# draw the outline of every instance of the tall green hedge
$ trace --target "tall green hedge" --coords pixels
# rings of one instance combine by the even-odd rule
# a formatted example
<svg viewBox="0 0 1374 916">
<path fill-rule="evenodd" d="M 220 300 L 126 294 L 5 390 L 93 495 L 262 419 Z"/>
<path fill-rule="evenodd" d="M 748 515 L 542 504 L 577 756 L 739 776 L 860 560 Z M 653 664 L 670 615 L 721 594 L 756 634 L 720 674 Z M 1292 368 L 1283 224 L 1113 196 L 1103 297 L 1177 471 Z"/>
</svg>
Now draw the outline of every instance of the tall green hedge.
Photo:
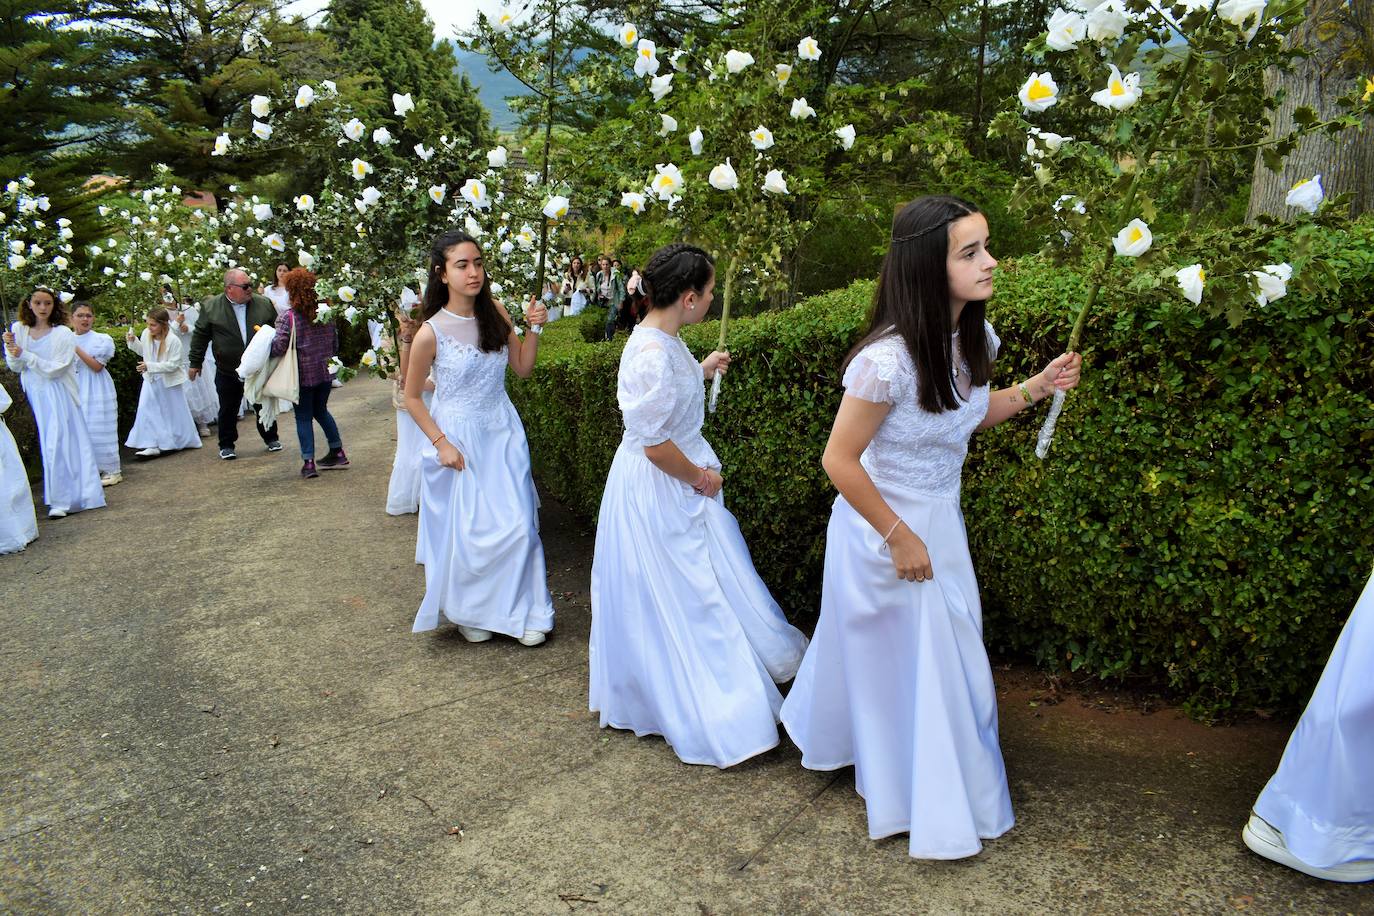
<svg viewBox="0 0 1374 916">
<path fill-rule="evenodd" d="M 1374 560 L 1374 401 L 1374 230 L 1366 226 L 1330 237 L 1327 258 L 1341 277 L 1341 294 L 1312 298 L 1293 292 L 1234 329 L 1174 296 L 1143 304 L 1105 297 L 1084 336 L 1087 363 L 1083 384 L 1070 399 L 1049 459 L 1041 463 L 1031 451 L 1044 408 L 973 437 L 962 500 L 985 604 L 987 641 L 996 648 L 1034 656 L 1042 665 L 1114 678 L 1142 676 L 1165 681 L 1202 713 L 1300 700 L 1311 686 Z M 839 365 L 860 331 L 873 284 L 859 283 L 787 310 L 733 323 L 729 346 L 735 358 L 718 413 L 708 417 L 705 432 L 723 459 L 727 502 L 739 519 L 758 568 L 793 621 L 810 628 L 817 612 L 825 528 L 834 495 L 819 461 L 840 395 Z M 530 380 L 512 380 L 511 391 L 527 427 L 536 475 L 558 498 L 592 520 L 622 428 L 614 394 L 622 340 L 590 345 L 557 325 Z M 1004 343 L 996 366 L 999 385 L 1025 377 L 1058 352 L 1083 281 L 1073 272 L 1032 258 L 1004 264 L 989 315 Z M 712 349 L 718 329 L 713 323 L 684 330 L 683 338 L 699 356 Z"/>
</svg>

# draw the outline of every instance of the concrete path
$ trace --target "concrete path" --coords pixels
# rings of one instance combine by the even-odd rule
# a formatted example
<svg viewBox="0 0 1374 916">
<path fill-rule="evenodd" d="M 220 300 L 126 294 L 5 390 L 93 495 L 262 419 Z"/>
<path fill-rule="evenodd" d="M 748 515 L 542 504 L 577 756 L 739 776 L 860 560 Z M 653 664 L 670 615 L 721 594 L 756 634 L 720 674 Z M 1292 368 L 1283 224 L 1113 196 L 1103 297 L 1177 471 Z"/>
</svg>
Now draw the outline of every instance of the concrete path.
<svg viewBox="0 0 1374 916">
<path fill-rule="evenodd" d="M 0 911 L 22 913 L 687 913 L 1374 912 L 1374 888 L 1324 884 L 1255 858 L 1239 844 L 1239 826 L 1281 752 L 1290 722 L 1207 729 L 1167 710 L 1147 715 L 1076 694 L 1055 703 L 1039 676 L 1022 666 L 1000 669 L 1002 736 L 1019 826 L 972 861 L 924 864 L 907 858 L 904 838 L 870 842 L 851 773 L 808 773 L 789 744 L 726 772 L 680 764 L 661 740 L 600 729 L 585 708 L 591 533 L 547 500 L 542 522 L 559 619 L 555 637 L 535 650 L 504 640 L 469 646 L 448 626 L 435 635 L 408 632 L 423 586 L 413 559 L 415 518 L 388 518 L 382 510 L 395 439 L 386 383 L 357 379 L 332 402 L 355 466 L 300 482 L 293 432 L 284 426 L 285 452 L 269 456 L 244 421 L 240 461 L 220 463 L 211 448 L 128 466 L 106 509 L 41 524 L 41 538 L 22 554 L 0 558 Z"/>
</svg>

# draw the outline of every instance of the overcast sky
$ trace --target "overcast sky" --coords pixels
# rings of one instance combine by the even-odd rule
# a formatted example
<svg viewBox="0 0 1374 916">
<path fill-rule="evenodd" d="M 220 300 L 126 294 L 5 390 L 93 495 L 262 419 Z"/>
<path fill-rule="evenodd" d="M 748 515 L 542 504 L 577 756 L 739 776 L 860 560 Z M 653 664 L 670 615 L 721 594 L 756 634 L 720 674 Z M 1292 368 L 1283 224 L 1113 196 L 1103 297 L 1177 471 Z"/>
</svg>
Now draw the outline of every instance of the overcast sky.
<svg viewBox="0 0 1374 916">
<path fill-rule="evenodd" d="M 478 11 L 483 11 L 492 17 L 504 4 L 499 0 L 421 0 L 422 5 L 435 25 L 436 38 L 447 38 L 452 40 L 456 29 L 469 27 L 475 22 Z M 327 7 L 327 0 L 295 0 L 286 7 L 288 12 L 306 15 L 313 20 Z"/>
</svg>

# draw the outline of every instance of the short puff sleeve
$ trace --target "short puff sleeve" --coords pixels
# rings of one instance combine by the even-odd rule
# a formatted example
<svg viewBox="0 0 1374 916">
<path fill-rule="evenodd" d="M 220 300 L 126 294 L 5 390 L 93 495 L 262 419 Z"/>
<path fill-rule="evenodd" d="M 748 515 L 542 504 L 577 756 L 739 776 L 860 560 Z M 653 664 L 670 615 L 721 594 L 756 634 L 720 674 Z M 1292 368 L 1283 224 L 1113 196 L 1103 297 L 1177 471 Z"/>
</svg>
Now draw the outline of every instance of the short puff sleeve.
<svg viewBox="0 0 1374 916">
<path fill-rule="evenodd" d="M 863 348 L 851 361 L 844 374 L 843 383 L 846 395 L 874 403 L 895 404 L 905 391 L 899 356 L 890 340 L 881 340 Z"/>
<path fill-rule="evenodd" d="M 649 346 L 631 355 L 621 370 L 617 388 L 617 400 L 622 413 L 626 430 L 647 445 L 657 445 L 671 438 L 669 431 L 674 405 L 674 396 L 671 384 L 671 367 L 668 355 L 660 346 Z"/>
</svg>

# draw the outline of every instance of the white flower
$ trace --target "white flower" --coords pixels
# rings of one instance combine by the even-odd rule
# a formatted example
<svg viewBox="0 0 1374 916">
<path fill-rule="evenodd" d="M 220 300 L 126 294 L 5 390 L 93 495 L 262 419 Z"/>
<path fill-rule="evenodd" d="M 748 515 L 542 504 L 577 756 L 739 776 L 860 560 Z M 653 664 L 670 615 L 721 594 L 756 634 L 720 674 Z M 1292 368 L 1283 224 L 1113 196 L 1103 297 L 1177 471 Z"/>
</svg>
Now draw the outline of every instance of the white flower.
<svg viewBox="0 0 1374 916">
<path fill-rule="evenodd" d="M 674 70 L 681 72 L 685 72 L 687 64 L 682 59 L 686 52 L 682 49 L 678 49 L 669 54 L 669 61 Z"/>
<path fill-rule="evenodd" d="M 90 246 L 89 252 L 92 258 L 103 255 L 103 249 L 97 244 Z"/>
<path fill-rule="evenodd" d="M 638 32 L 636 27 L 632 24 L 627 22 L 620 27 L 619 36 L 619 40 L 625 48 L 633 48 L 638 38 Z"/>
<path fill-rule="evenodd" d="M 750 137 L 751 142 L 755 149 L 762 151 L 774 146 L 774 139 L 770 130 L 762 125 L 760 125 L 751 132 Z"/>
<path fill-rule="evenodd" d="M 363 136 L 366 130 L 365 125 L 359 119 L 355 117 L 342 126 L 344 133 L 349 140 L 356 141 L 360 140 Z"/>
<path fill-rule="evenodd" d="M 8 265 L 11 270 L 18 270 L 22 268 L 27 264 L 27 260 L 23 255 L 17 254 L 11 254 L 8 258 Z"/>
<path fill-rule="evenodd" d="M 360 311 L 356 306 L 350 305 L 342 311 L 342 316 L 351 324 L 353 324 L 360 313 Z"/>
<path fill-rule="evenodd" d="M 62 254 L 57 256 L 52 259 L 52 264 L 60 270 L 66 270 L 68 266 L 68 261 Z"/>
<path fill-rule="evenodd" d="M 377 361 L 377 355 L 374 349 L 368 349 L 360 358 L 360 363 L 361 365 L 369 368 L 375 365 Z"/>
<path fill-rule="evenodd" d="M 637 77 L 653 76 L 658 72 L 660 64 L 656 56 L 656 45 L 648 39 L 640 39 L 638 44 L 635 63 L 633 69 Z"/>
<path fill-rule="evenodd" d="M 815 61 L 820 59 L 821 55 L 821 50 L 817 41 L 812 36 L 807 36 L 800 41 L 797 47 L 797 53 L 799 58 L 804 60 Z"/>
<path fill-rule="evenodd" d="M 1056 104 L 1058 95 L 1058 88 L 1051 74 L 1047 71 L 1043 73 L 1033 73 L 1020 90 L 1018 94 L 1024 109 L 1028 112 L 1041 112 Z"/>
<path fill-rule="evenodd" d="M 672 86 L 673 72 L 651 78 L 649 89 L 654 101 L 661 101 L 661 99 L 672 91 Z"/>
<path fill-rule="evenodd" d="M 532 247 L 535 240 L 533 229 L 527 224 L 524 224 L 516 236 L 516 241 L 522 250 L 528 250 Z"/>
<path fill-rule="evenodd" d="M 488 161 L 489 167 L 493 169 L 502 168 L 506 166 L 508 161 L 508 150 L 503 146 L 498 146 L 488 151 L 486 155 Z"/>
<path fill-rule="evenodd" d="M 430 186 L 427 193 L 431 200 L 437 204 L 443 204 L 445 200 L 447 192 L 447 184 L 435 185 Z"/>
<path fill-rule="evenodd" d="M 379 202 L 382 197 L 381 193 L 375 186 L 368 186 L 363 189 L 362 194 L 362 199 L 367 206 L 372 206 Z"/>
<path fill-rule="evenodd" d="M 1108 0 L 1089 12 L 1086 20 L 1087 36 L 1092 40 L 1098 42 L 1114 41 L 1122 36 L 1130 19 L 1119 0 Z"/>
<path fill-rule="evenodd" d="M 312 196 L 308 194 L 303 194 L 293 199 L 298 211 L 303 212 L 307 212 L 313 210 L 315 202 Z"/>
<path fill-rule="evenodd" d="M 1046 45 L 1053 50 L 1063 51 L 1075 49 L 1078 42 L 1083 40 L 1086 34 L 1086 21 L 1082 14 L 1058 8 L 1047 22 L 1047 30 Z"/>
<path fill-rule="evenodd" d="M 346 303 L 350 303 L 354 301 L 356 296 L 356 290 L 350 286 L 344 285 L 337 288 L 337 295 L 340 301 Z"/>
<path fill-rule="evenodd" d="M 415 145 L 414 150 L 418 157 L 423 161 L 429 161 L 434 154 L 433 150 L 425 147 L 423 143 L 419 143 Z"/>
<path fill-rule="evenodd" d="M 59 293 L 59 300 L 64 304 L 68 304 L 73 301 L 75 297 L 74 293 L 67 291 L 63 291 Z"/>
<path fill-rule="evenodd" d="M 151 272 L 146 271 L 142 271 L 138 273 L 139 281 L 147 282 L 151 282 L 152 278 Z"/>
<path fill-rule="evenodd" d="M 1285 263 L 1265 265 L 1261 270 L 1251 272 L 1256 288 L 1255 298 L 1258 305 L 1262 307 L 1273 301 L 1283 297 L 1287 291 L 1287 283 L 1292 277 L 1292 265 Z"/>
<path fill-rule="evenodd" d="M 767 172 L 762 186 L 762 190 L 768 193 L 778 195 L 785 195 L 789 193 L 785 179 L 781 171 L 776 169 L 772 169 Z"/>
<path fill-rule="evenodd" d="M 337 85 L 334 81 L 326 79 L 321 81 L 321 85 L 325 89 L 327 96 L 332 96 L 337 95 Z"/>
<path fill-rule="evenodd" d="M 725 59 L 726 69 L 729 74 L 737 74 L 755 62 L 755 60 L 751 54 L 747 52 L 732 49 L 726 52 Z"/>
<path fill-rule="evenodd" d="M 1110 65 L 1111 72 L 1106 87 L 1092 94 L 1091 99 L 1094 103 L 1109 109 L 1123 110 L 1132 106 L 1141 99 L 1140 78 L 1139 73 L 1132 73 L 1122 76 L 1115 65 Z"/>
<path fill-rule="evenodd" d="M 270 109 L 270 101 L 269 97 L 262 95 L 254 95 L 251 100 L 250 105 L 250 112 L 257 118 L 264 118 L 268 116 Z"/>
<path fill-rule="evenodd" d="M 222 156 L 227 154 L 230 148 L 231 142 L 230 136 L 226 133 L 222 133 L 216 138 L 211 156 Z M 109 208 L 101 206 L 103 211 L 102 216 L 108 214 Z"/>
<path fill-rule="evenodd" d="M 272 218 L 273 214 L 271 205 L 267 203 L 260 203 L 252 206 L 252 211 L 256 220 L 263 221 Z"/>
<path fill-rule="evenodd" d="M 783 63 L 775 65 L 775 76 L 779 89 L 784 88 L 791 76 L 793 69 L 791 65 Z"/>
<path fill-rule="evenodd" d="M 468 180 L 460 189 L 461 196 L 473 206 L 479 208 L 490 208 L 491 201 L 487 194 L 487 190 L 483 182 L 474 178 Z"/>
<path fill-rule="evenodd" d="M 265 140 L 269 139 L 272 133 L 272 127 L 267 123 L 259 121 L 254 121 L 252 129 L 252 133 L 261 140 Z"/>
<path fill-rule="evenodd" d="M 681 171 L 675 164 L 656 164 L 656 176 L 652 179 L 651 188 L 660 200 L 667 200 L 682 189 L 684 181 Z"/>
<path fill-rule="evenodd" d="M 1195 304 L 1200 304 L 1204 289 L 1205 279 L 1205 272 L 1200 263 L 1179 269 L 1175 274 L 1176 280 L 1185 298 Z"/>
<path fill-rule="evenodd" d="M 273 233 L 264 237 L 263 241 L 265 245 L 274 251 L 279 252 L 285 251 L 286 247 L 285 241 L 281 235 L 277 233 Z"/>
<path fill-rule="evenodd" d="M 1055 133 L 1032 127 L 1029 131 L 1027 142 L 1027 155 L 1033 158 L 1042 158 L 1046 151 L 1053 153 L 1058 151 L 1064 142 L 1071 139 Z"/>
<path fill-rule="evenodd" d="M 111 208 L 105 205 L 100 205 L 98 208 L 99 216 L 105 217 L 109 215 L 111 211 Z M 227 134 L 221 136 L 227 139 Z"/>
<path fill-rule="evenodd" d="M 688 136 L 690 149 L 693 155 L 701 155 L 703 147 L 704 136 L 699 125 Z"/>
<path fill-rule="evenodd" d="M 1312 178 L 1299 181 L 1288 193 L 1285 200 L 1287 205 L 1301 208 L 1310 214 L 1317 211 L 1324 197 L 1324 193 L 1321 183 L 1321 174 L 1316 174 Z"/>
<path fill-rule="evenodd" d="M 851 149 L 854 144 L 856 137 L 855 129 L 852 123 L 844 126 L 834 131 L 835 136 L 839 139 L 843 149 L 847 150 Z"/>
<path fill-rule="evenodd" d="M 542 211 L 545 216 L 553 220 L 560 220 L 564 218 L 568 211 L 570 203 L 568 197 L 556 195 L 549 198 L 544 205 Z"/>
<path fill-rule="evenodd" d="M 709 174 L 708 183 L 717 190 L 730 191 L 738 188 L 738 177 L 728 158 L 725 162 L 714 167 Z"/>
<path fill-rule="evenodd" d="M 1118 255 L 1128 257 L 1138 257 L 1149 249 L 1152 243 L 1152 235 L 1147 224 L 1139 219 L 1133 219 L 1115 236 L 1114 241 L 1115 250 Z"/>
<path fill-rule="evenodd" d="M 312 104 L 316 97 L 314 89 L 308 85 L 301 85 L 298 89 L 295 99 L 295 106 L 299 109 L 303 109 Z"/>
<path fill-rule="evenodd" d="M 11 241 L 9 245 L 11 252 L 16 253 L 22 253 L 26 250 L 26 245 L 24 241 L 16 239 Z"/>
<path fill-rule="evenodd" d="M 316 260 L 313 254 L 303 249 L 298 249 L 297 256 L 297 261 L 300 267 L 307 269 L 311 268 Z"/>
<path fill-rule="evenodd" d="M 18 180 L 10 180 L 6 185 L 6 191 L 11 194 L 17 193 L 20 186 Z"/>
<path fill-rule="evenodd" d="M 386 127 L 380 127 L 373 131 L 372 139 L 375 144 L 382 146 L 390 145 L 393 140 L 392 136 Z"/>
<path fill-rule="evenodd" d="M 483 229 L 476 219 L 470 214 L 465 217 L 464 223 L 464 227 L 467 234 L 474 238 L 480 238 L 485 234 Z"/>
<path fill-rule="evenodd" d="M 1241 29 L 1247 42 L 1253 39 L 1262 21 L 1266 4 L 1265 0 L 1224 0 L 1217 6 L 1217 15 Z"/>
<path fill-rule="evenodd" d="M 622 193 L 621 205 L 630 209 L 634 214 L 638 215 L 645 209 L 646 201 L 645 195 L 641 193 L 627 191 Z"/>
<path fill-rule="evenodd" d="M 790 112 L 791 117 L 795 119 L 801 119 L 814 118 L 816 114 L 815 110 L 809 105 L 804 97 L 793 100 Z"/>
<path fill-rule="evenodd" d="M 500 244 L 499 249 L 500 253 L 504 256 L 509 255 L 514 249 L 514 245 L 510 240 L 505 240 Z"/>
<path fill-rule="evenodd" d="M 665 136 L 670 133 L 675 132 L 678 128 L 678 123 L 675 118 L 667 114 L 660 114 L 661 122 L 661 127 L 659 132 L 659 136 Z"/>
<path fill-rule="evenodd" d="M 496 17 L 492 22 L 493 29 L 499 33 L 505 33 L 510 29 L 514 22 L 514 15 L 509 8 L 503 6 L 498 13 Z"/>
<path fill-rule="evenodd" d="M 407 113 L 416 107 L 409 93 L 404 94 L 394 93 L 391 98 L 395 116 L 403 118 Z"/>
<path fill-rule="evenodd" d="M 59 237 L 64 240 L 71 239 L 74 235 L 74 231 L 70 228 L 65 227 L 59 230 Z M 171 227 L 171 231 L 176 231 L 176 226 Z"/>
<path fill-rule="evenodd" d="M 356 180 L 362 180 L 366 178 L 368 174 L 373 173 L 373 167 L 367 162 L 359 158 L 354 158 L 350 165 L 352 177 Z"/>
</svg>

